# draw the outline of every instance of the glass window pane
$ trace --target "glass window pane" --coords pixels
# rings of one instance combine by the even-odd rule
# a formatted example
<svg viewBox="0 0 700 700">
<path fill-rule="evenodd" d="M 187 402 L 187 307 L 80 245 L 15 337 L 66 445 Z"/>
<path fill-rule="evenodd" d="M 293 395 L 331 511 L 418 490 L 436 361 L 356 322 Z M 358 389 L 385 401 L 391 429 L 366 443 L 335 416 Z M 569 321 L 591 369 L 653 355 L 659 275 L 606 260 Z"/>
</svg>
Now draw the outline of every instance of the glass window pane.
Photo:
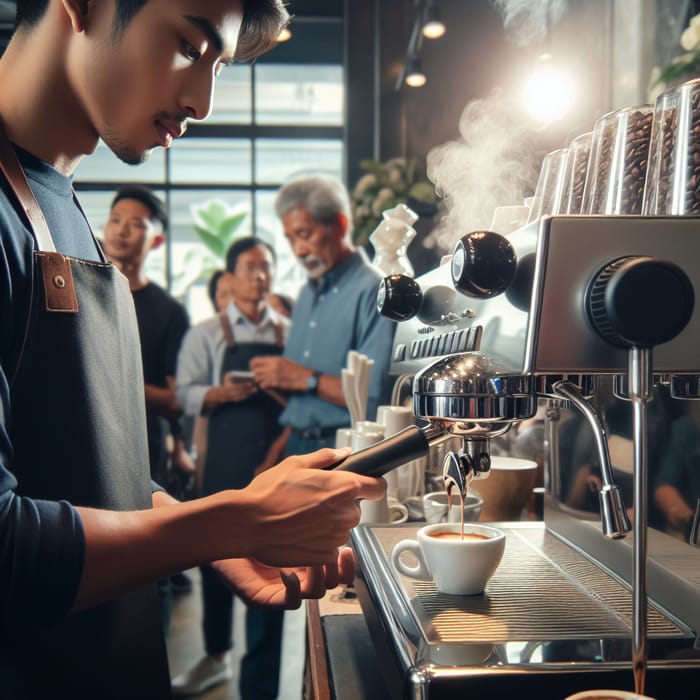
<svg viewBox="0 0 700 700">
<path fill-rule="evenodd" d="M 82 159 L 76 170 L 75 177 L 75 182 L 111 182 L 119 184 L 145 181 L 154 182 L 163 181 L 165 176 L 165 151 L 161 148 L 154 148 L 146 162 L 138 166 L 128 165 L 119 160 L 100 139 L 96 150 L 93 154 Z"/>
<path fill-rule="evenodd" d="M 339 140 L 329 139 L 325 140 L 299 139 L 260 139 L 255 142 L 256 154 L 256 163 L 255 182 L 261 184 L 277 184 L 283 182 L 293 174 L 304 171 L 325 172 L 339 176 L 341 175 L 343 156 L 343 143 Z"/>
<path fill-rule="evenodd" d="M 275 250 L 277 263 L 273 285 L 273 290 L 290 296 L 295 300 L 301 287 L 307 281 L 307 275 L 304 269 L 297 261 L 284 235 L 281 223 L 274 211 L 274 201 L 277 191 L 258 191 L 255 195 L 257 224 L 256 225 L 256 235 L 270 243 Z"/>
<path fill-rule="evenodd" d="M 251 180 L 251 142 L 245 139 L 185 138 L 174 144 L 171 150 L 169 165 L 172 183 L 196 183 L 201 184 L 212 183 L 249 184 Z"/>
<path fill-rule="evenodd" d="M 256 83 L 255 96 L 255 121 L 259 124 L 277 124 L 316 125 L 337 126 L 343 123 L 344 90 L 343 83 L 343 70 L 341 65 L 302 65 L 263 64 L 254 66 Z"/>
<path fill-rule="evenodd" d="M 230 123 L 241 124 L 250 124 L 252 120 L 251 79 L 251 65 L 236 64 L 225 68 L 217 78 L 215 86 L 212 113 L 206 122 L 218 124 Z"/>
</svg>

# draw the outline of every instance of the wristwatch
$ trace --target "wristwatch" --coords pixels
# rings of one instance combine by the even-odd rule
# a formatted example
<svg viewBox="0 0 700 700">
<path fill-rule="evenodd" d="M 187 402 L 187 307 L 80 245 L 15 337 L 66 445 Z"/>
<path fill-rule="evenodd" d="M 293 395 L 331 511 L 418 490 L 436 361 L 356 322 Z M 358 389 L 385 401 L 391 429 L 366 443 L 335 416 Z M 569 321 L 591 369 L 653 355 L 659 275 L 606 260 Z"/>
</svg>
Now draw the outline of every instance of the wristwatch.
<svg viewBox="0 0 700 700">
<path fill-rule="evenodd" d="M 306 379 L 306 388 L 308 393 L 312 394 L 316 394 L 318 390 L 319 378 L 322 373 L 319 371 L 315 371 Z"/>
</svg>

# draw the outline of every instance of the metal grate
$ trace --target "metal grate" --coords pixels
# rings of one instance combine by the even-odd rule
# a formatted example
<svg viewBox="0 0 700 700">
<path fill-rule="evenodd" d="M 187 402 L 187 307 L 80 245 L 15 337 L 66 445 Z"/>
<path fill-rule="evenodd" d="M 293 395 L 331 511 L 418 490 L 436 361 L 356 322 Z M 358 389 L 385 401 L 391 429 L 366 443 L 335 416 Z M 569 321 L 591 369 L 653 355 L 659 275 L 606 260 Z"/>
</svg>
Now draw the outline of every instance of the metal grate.
<svg viewBox="0 0 700 700">
<path fill-rule="evenodd" d="M 387 563 L 409 602 L 413 611 L 429 642 L 500 642 L 544 639 L 555 640 L 629 638 L 631 634 L 632 604 L 630 591 L 616 580 L 580 554 L 545 530 L 537 528 L 502 529 L 506 532 L 506 546 L 503 560 L 488 584 L 484 594 L 477 596 L 450 596 L 439 593 L 432 582 L 417 581 L 399 574 Z M 687 634 L 651 604 L 648 613 L 649 637 L 683 637 Z M 389 563 L 391 550 L 396 542 L 414 534 L 404 529 L 375 528 L 374 532 Z"/>
</svg>

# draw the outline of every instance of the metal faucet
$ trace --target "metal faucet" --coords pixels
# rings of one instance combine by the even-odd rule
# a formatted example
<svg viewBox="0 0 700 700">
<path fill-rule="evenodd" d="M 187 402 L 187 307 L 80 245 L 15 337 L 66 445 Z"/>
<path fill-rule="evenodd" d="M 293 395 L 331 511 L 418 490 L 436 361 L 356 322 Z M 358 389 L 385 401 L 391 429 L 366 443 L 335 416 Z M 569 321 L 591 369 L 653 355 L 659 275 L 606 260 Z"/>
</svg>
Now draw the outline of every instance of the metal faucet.
<svg viewBox="0 0 700 700">
<path fill-rule="evenodd" d="M 593 431 L 600 462 L 603 486 L 599 494 L 603 534 L 608 538 L 617 539 L 624 537 L 632 529 L 628 518 L 620 490 L 613 481 L 607 434 L 602 420 L 596 409 L 582 396 L 580 388 L 566 379 L 553 383 L 553 390 L 557 395 L 570 401 L 583 415 L 588 421 Z"/>
</svg>

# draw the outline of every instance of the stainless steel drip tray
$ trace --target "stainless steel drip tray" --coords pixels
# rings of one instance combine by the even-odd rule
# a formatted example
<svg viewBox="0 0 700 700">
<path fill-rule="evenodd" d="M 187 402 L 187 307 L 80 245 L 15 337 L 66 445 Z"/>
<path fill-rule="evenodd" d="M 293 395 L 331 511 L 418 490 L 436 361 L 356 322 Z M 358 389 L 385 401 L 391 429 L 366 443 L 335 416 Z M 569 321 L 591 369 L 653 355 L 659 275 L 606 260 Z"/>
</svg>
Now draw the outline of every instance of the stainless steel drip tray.
<svg viewBox="0 0 700 700">
<path fill-rule="evenodd" d="M 360 526 L 353 531 L 352 539 L 359 565 L 358 593 L 376 645 L 378 637 L 391 639 L 392 655 L 405 670 L 420 667 L 434 675 L 438 667 L 479 667 L 479 674 L 486 669 L 536 668 L 547 673 L 558 667 L 573 672 L 607 664 L 607 668 L 631 668 L 632 601 L 629 587 L 548 531 L 542 523 L 498 523 L 507 535 L 504 558 L 481 596 L 452 596 L 439 593 L 432 582 L 415 581 L 396 572 L 390 562 L 392 547 L 401 539 L 414 537 L 420 525 L 390 526 Z M 652 603 L 648 609 L 650 659 L 685 659 L 694 656 L 694 631 Z"/>
</svg>

